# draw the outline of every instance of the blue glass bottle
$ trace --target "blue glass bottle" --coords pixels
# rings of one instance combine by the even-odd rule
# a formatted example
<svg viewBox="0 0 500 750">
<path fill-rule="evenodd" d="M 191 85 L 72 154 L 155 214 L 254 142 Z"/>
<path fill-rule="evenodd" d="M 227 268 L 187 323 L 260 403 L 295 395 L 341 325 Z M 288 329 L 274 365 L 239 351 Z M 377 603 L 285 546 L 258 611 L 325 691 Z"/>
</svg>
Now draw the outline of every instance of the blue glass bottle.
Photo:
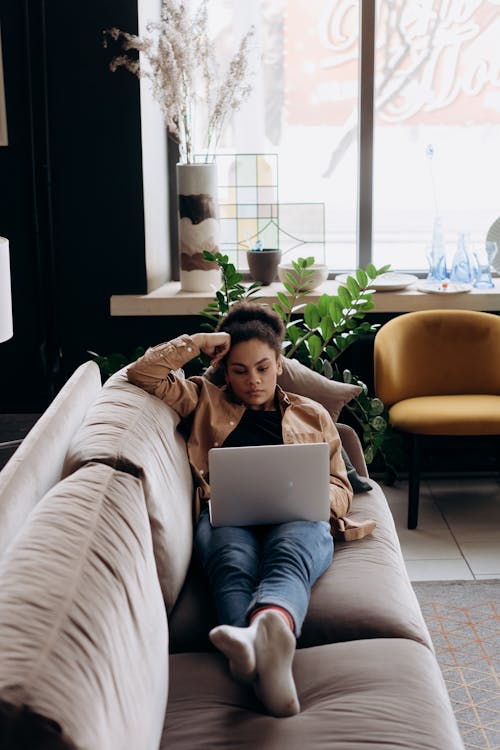
<svg viewBox="0 0 500 750">
<path fill-rule="evenodd" d="M 430 281 L 440 282 L 447 277 L 447 273 L 445 249 L 443 226 L 441 217 L 435 216 L 433 227 L 432 243 L 431 248 L 427 256 L 430 268 L 427 279 Z"/>
<path fill-rule="evenodd" d="M 467 247 L 468 245 L 468 235 L 465 233 L 460 233 L 457 242 L 457 248 L 452 261 L 452 266 L 450 276 L 450 281 L 458 283 L 471 283 L 474 279 L 474 268 L 469 255 Z"/>
</svg>

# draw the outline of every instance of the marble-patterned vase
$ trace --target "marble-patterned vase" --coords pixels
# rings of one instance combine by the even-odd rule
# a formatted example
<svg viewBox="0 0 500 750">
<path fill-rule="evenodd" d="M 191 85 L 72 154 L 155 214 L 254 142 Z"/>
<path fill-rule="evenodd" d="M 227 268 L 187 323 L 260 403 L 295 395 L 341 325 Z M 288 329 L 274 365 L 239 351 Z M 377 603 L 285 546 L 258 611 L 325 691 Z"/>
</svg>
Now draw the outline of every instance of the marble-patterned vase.
<svg viewBox="0 0 500 750">
<path fill-rule="evenodd" d="M 213 291 L 220 286 L 220 270 L 215 262 L 204 261 L 203 254 L 205 250 L 215 253 L 219 251 L 219 233 L 217 187 L 217 169 L 215 164 L 177 164 L 177 179 L 179 231 L 180 277 L 182 291 L 200 292 Z"/>
</svg>

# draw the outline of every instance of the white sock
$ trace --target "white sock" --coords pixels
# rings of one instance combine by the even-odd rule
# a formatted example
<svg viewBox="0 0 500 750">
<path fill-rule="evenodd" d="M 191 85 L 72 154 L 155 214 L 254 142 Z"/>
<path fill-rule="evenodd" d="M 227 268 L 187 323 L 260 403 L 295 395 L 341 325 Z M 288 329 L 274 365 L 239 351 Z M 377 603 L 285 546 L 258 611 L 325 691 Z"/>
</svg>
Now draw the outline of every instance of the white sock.
<svg viewBox="0 0 500 750">
<path fill-rule="evenodd" d="M 292 671 L 292 666 L 296 643 L 295 638 L 282 614 L 267 608 L 257 615 L 249 626 L 244 628 L 222 625 L 212 630 L 209 635 L 212 642 L 228 659 L 231 672 L 235 678 L 244 683 L 252 682 L 257 696 L 271 714 L 277 717 L 292 716 L 299 712 L 300 708 Z"/>
<path fill-rule="evenodd" d="M 250 683 L 254 681 L 256 677 L 256 660 L 254 640 L 254 630 L 252 626 L 248 627 L 238 627 L 227 625 L 221 625 L 210 631 L 209 636 L 212 643 L 228 658 L 230 670 L 232 674 L 239 682 L 246 683 Z"/>
</svg>

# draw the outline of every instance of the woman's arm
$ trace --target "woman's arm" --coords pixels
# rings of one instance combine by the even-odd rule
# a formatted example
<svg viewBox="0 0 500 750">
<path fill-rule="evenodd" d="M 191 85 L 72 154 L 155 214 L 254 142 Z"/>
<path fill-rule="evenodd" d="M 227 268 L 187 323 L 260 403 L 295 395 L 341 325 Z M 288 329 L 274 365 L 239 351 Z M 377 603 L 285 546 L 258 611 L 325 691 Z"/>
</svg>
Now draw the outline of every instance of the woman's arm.
<svg viewBox="0 0 500 750">
<path fill-rule="evenodd" d="M 170 341 L 148 349 L 145 354 L 130 366 L 127 371 L 127 377 L 130 382 L 164 401 L 174 408 L 182 416 L 187 416 L 197 407 L 199 391 L 196 383 L 175 377 L 173 371 L 183 367 L 186 363 L 197 356 L 202 352 L 212 357 L 212 364 L 216 365 L 229 349 L 231 339 L 227 333 L 197 333 L 190 335 L 184 334 Z"/>
</svg>

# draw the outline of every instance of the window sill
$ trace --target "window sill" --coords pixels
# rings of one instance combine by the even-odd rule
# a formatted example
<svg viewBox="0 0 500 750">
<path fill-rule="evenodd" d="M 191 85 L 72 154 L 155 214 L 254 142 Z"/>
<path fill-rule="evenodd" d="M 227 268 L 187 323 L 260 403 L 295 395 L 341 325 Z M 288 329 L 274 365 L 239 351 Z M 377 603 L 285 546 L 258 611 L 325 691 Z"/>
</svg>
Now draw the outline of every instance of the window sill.
<svg viewBox="0 0 500 750">
<path fill-rule="evenodd" d="M 377 292 L 373 294 L 374 309 L 370 312 L 377 313 L 400 313 L 418 310 L 442 308 L 447 309 L 464 309 L 500 312 L 500 278 L 494 278 L 495 289 L 473 289 L 469 292 L 456 294 L 442 295 L 430 293 L 423 293 L 411 288 L 398 291 Z M 180 282 L 168 282 L 149 294 L 143 295 L 112 295 L 110 302 L 110 316 L 171 316 L 198 315 L 213 299 L 213 293 L 180 292 Z M 304 299 L 315 303 L 323 293 L 336 294 L 339 286 L 335 280 L 328 280 Z M 253 298 L 271 304 L 277 300 L 277 291 L 283 291 L 282 283 L 277 282 L 262 288 L 260 296 Z"/>
</svg>

